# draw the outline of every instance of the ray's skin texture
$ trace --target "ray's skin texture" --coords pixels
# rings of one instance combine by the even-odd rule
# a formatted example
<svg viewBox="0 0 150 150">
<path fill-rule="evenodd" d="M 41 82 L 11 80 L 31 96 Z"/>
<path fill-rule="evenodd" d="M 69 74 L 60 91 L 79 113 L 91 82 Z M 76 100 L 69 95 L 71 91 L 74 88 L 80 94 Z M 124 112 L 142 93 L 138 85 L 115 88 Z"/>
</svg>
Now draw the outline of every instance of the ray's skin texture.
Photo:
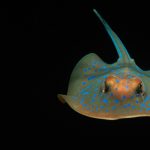
<svg viewBox="0 0 150 150">
<path fill-rule="evenodd" d="M 71 75 L 67 95 L 58 94 L 58 98 L 63 102 L 67 102 L 70 107 L 79 113 L 84 115 L 90 117 L 101 119 L 114 120 L 125 118 L 129 118 L 145 116 L 150 116 L 150 71 L 143 71 L 136 65 L 134 60 L 130 58 L 130 56 L 127 51 L 127 50 L 119 38 L 106 22 L 94 8 L 94 12 L 101 21 L 113 42 L 116 49 L 118 53 L 119 57 L 118 61 L 113 64 L 107 64 L 100 59 L 96 54 L 92 53 L 85 56 L 78 62 L 73 71 Z"/>
</svg>

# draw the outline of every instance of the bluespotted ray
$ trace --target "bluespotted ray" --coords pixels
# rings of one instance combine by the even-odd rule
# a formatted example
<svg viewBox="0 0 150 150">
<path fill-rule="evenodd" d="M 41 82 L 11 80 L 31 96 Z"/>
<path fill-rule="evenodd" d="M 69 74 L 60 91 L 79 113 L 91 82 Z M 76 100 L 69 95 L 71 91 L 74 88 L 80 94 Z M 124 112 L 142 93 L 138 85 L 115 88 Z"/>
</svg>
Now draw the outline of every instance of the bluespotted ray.
<svg viewBox="0 0 150 150">
<path fill-rule="evenodd" d="M 119 57 L 116 63 L 110 64 L 105 63 L 100 57 L 93 53 L 88 54 L 81 59 L 74 68 L 70 78 L 68 90 L 67 95 L 59 94 L 58 93 L 58 97 L 62 102 L 66 102 L 72 109 L 81 114 L 90 117 L 99 119 L 116 120 L 116 119 L 129 118 L 145 116 L 150 116 L 150 71 L 144 71 L 137 66 L 134 60 L 129 55 L 127 50 L 119 38 L 116 34 L 98 12 L 94 9 L 93 11 L 100 20 L 104 26 L 114 45 L 117 51 Z"/>
</svg>

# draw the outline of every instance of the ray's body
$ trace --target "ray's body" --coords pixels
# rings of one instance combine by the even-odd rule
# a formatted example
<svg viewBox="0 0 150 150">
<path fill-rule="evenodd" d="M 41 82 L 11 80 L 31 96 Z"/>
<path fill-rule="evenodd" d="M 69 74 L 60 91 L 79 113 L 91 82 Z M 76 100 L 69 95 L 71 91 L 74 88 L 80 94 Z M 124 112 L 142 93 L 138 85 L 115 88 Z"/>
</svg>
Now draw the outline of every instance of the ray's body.
<svg viewBox="0 0 150 150">
<path fill-rule="evenodd" d="M 103 24 L 110 37 L 111 38 L 118 53 L 119 57 L 118 61 L 113 64 L 108 64 L 103 61 L 96 54 L 92 53 L 85 56 L 78 62 L 73 71 L 71 75 L 67 95 L 58 94 L 58 98 L 63 102 L 67 102 L 70 107 L 81 114 L 91 117 L 101 119 L 114 120 L 124 118 L 128 118 L 144 116 L 150 116 L 150 71 L 143 71 L 136 65 L 134 60 L 130 58 L 130 56 L 127 51 L 127 50 L 119 38 L 97 11 L 94 9 L 94 13 L 96 14 Z"/>
</svg>

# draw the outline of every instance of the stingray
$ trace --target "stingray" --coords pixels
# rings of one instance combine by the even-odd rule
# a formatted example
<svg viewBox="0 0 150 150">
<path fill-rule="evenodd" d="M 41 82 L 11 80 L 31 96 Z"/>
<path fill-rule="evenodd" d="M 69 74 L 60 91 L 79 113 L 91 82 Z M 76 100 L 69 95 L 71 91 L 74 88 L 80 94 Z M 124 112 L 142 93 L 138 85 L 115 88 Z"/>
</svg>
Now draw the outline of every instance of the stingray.
<svg viewBox="0 0 150 150">
<path fill-rule="evenodd" d="M 94 53 L 87 54 L 78 62 L 73 71 L 70 78 L 68 90 L 66 95 L 62 94 L 58 94 L 58 99 L 63 102 L 66 102 L 72 109 L 81 114 L 90 117 L 99 119 L 114 120 L 126 118 L 130 118 L 146 116 L 150 116 L 150 71 L 144 71 L 137 66 L 133 58 L 132 60 L 131 58 L 122 42 L 116 34 L 110 27 L 106 21 L 102 17 L 94 8 L 93 10 L 96 15 L 100 20 L 104 26 L 110 37 L 117 51 L 119 57 L 115 63 L 111 64 L 105 63 L 99 56 Z"/>
</svg>

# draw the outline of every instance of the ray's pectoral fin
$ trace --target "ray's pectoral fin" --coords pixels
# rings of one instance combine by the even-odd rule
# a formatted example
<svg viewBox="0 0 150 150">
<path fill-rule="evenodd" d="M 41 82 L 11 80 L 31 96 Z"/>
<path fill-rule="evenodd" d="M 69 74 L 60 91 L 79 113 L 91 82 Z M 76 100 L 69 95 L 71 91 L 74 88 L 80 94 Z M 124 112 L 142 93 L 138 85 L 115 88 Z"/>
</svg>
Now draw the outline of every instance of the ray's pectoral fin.
<svg viewBox="0 0 150 150">
<path fill-rule="evenodd" d="M 70 78 L 69 85 L 67 93 L 67 95 L 59 94 L 58 93 L 58 98 L 62 103 L 66 102 L 74 108 L 75 106 L 75 108 L 80 104 L 80 100 L 81 102 L 83 97 L 85 95 L 91 94 L 95 92 L 99 92 L 100 88 L 101 85 L 103 84 L 101 78 L 105 79 L 105 75 L 110 71 L 111 65 L 107 64 L 101 60 L 101 58 L 96 55 L 97 54 L 91 53 L 85 56 L 78 62 L 73 71 Z M 92 90 L 94 89 L 95 91 Z"/>
<path fill-rule="evenodd" d="M 98 76 L 99 76 L 107 72 L 111 66 L 112 65 L 107 64 L 99 57 L 95 54 L 94 53 L 90 53 L 85 56 L 78 62 L 73 71 L 70 78 L 68 92 L 67 94 L 70 95 L 74 95 L 78 94 L 79 91 L 78 90 L 81 85 L 83 86 L 84 85 L 86 86 L 87 84 Z"/>
<path fill-rule="evenodd" d="M 78 77 L 82 77 L 86 74 L 89 74 L 94 73 L 94 74 L 97 72 L 90 72 L 93 71 L 97 68 L 95 67 L 102 67 L 106 65 L 106 64 L 99 56 L 94 53 L 90 53 L 86 55 L 82 58 L 81 59 L 76 65 L 72 73 L 71 78 L 74 76 Z"/>
<path fill-rule="evenodd" d="M 90 81 L 92 81 L 92 79 L 97 78 L 95 77 L 105 72 L 106 68 L 112 66 L 107 64 L 103 61 L 102 59 L 95 54 L 94 53 L 90 53 L 90 54 L 85 55 L 76 65 L 73 70 L 70 78 L 68 90 L 67 95 L 76 95 L 76 97 L 79 93 L 79 90 L 81 86 L 86 86 L 88 84 L 87 80 Z M 65 101 L 66 97 L 65 95 L 58 94 L 58 98 L 63 102 Z"/>
<path fill-rule="evenodd" d="M 86 84 L 85 81 L 85 77 L 86 77 L 90 76 L 89 77 L 93 75 L 93 77 L 94 77 L 96 73 L 96 69 L 97 71 L 99 66 L 100 68 L 104 66 L 105 65 L 106 65 L 96 54 L 92 53 L 91 53 L 85 56 L 78 62 L 73 70 L 73 71 L 70 78 L 68 90 L 67 95 L 59 94 L 58 93 L 58 98 L 61 102 L 65 103 L 63 102 L 67 101 L 68 97 L 66 96 L 70 95 L 74 95 L 78 94 L 77 89 L 80 89 L 80 87 L 82 84 Z"/>
<path fill-rule="evenodd" d="M 68 95 L 58 94 L 57 96 L 59 100 L 63 103 L 67 103 L 72 109 L 78 112 L 80 111 L 79 108 L 80 107 L 80 103 L 79 99 L 81 99 L 80 95 L 79 97 L 77 96 L 72 96 Z"/>
</svg>

